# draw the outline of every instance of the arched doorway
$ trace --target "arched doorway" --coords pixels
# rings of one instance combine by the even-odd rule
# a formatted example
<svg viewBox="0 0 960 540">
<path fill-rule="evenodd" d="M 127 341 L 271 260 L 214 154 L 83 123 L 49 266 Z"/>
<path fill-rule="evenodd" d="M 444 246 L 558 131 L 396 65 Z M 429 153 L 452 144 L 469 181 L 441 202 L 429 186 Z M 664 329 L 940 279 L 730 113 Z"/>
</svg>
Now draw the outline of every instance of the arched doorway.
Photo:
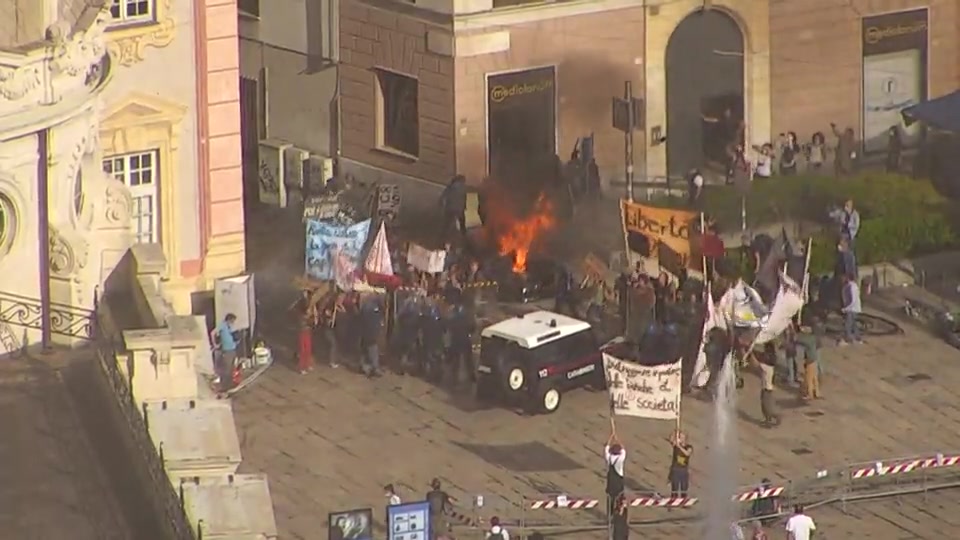
<svg viewBox="0 0 960 540">
<path fill-rule="evenodd" d="M 727 149 L 731 142 L 737 140 L 744 114 L 744 36 L 738 23 L 727 13 L 718 9 L 697 10 L 688 16 L 673 31 L 666 48 L 667 170 L 672 177 L 683 177 L 693 168 L 707 169 L 722 172 L 725 168 Z"/>
</svg>

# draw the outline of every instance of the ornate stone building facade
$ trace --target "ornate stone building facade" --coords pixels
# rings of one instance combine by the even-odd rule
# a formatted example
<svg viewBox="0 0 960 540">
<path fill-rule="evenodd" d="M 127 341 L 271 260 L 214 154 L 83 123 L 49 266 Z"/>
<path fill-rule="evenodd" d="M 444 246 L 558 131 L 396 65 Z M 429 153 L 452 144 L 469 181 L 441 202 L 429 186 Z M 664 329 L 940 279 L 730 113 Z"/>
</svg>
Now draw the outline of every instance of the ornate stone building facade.
<svg viewBox="0 0 960 540">
<path fill-rule="evenodd" d="M 852 127 L 872 149 L 882 125 L 896 121 L 898 106 L 943 94 L 956 86 L 958 78 L 958 4 L 953 0 L 814 0 L 799 2 L 764 0 L 611 0 L 544 2 L 517 0 L 419 0 L 415 3 L 386 0 L 343 0 L 340 17 L 341 162 L 344 170 L 413 187 L 445 182 L 457 171 L 476 184 L 500 162 L 513 160 L 511 151 L 556 153 L 565 161 L 578 141 L 589 138 L 603 177 L 615 180 L 624 178 L 623 134 L 611 126 L 611 98 L 623 95 L 626 80 L 632 83 L 634 95 L 643 100 L 642 127 L 635 136 L 637 178 L 656 181 L 679 176 L 718 158 L 716 124 L 727 114 L 745 123 L 745 142 L 750 146 L 775 141 L 780 132 L 796 131 L 805 139 L 817 131 L 829 132 L 831 122 Z"/>
<path fill-rule="evenodd" d="M 109 0 L 102 7 L 86 0 L 38 0 L 14 15 L 0 5 L 0 276 L 0 354 L 37 342 L 72 341 L 89 337 L 94 298 L 132 243 L 160 244 L 167 261 L 164 289 L 179 314 L 190 314 L 197 294 L 211 289 L 215 278 L 240 274 L 245 266 L 239 114 L 237 13 L 235 0 Z"/>
<path fill-rule="evenodd" d="M 100 98 L 113 73 L 104 38 L 108 15 L 96 8 L 83 8 L 83 2 L 60 2 L 64 12 L 57 20 L 21 18 L 19 24 L 4 28 L 0 58 L 0 275 L 4 276 L 0 290 L 0 354 L 37 342 L 69 342 L 90 337 L 90 315 L 96 291 L 130 246 L 131 197 L 124 185 L 103 174 L 100 166 L 99 129 Z"/>
</svg>

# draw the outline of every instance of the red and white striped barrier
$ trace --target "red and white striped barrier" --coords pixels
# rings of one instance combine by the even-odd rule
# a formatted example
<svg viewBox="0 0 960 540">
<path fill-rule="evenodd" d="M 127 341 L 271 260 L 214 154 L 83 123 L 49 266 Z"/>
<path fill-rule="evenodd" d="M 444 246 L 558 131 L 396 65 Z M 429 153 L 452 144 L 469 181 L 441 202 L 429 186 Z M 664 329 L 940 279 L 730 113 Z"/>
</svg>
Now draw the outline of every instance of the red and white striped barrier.
<svg viewBox="0 0 960 540">
<path fill-rule="evenodd" d="M 954 466 L 960 464 L 960 455 L 950 456 L 945 456 L 939 455 L 931 458 L 917 459 L 904 461 L 885 466 L 882 462 L 878 462 L 874 465 L 869 467 L 864 467 L 854 470 L 851 474 L 851 479 L 858 479 L 908 473 L 919 469 L 934 468 Z"/>
<path fill-rule="evenodd" d="M 684 508 L 693 506 L 698 502 L 698 498 L 680 497 L 640 497 L 630 500 L 629 505 L 632 507 L 662 507 L 675 508 L 682 507 Z"/>
<path fill-rule="evenodd" d="M 753 501 L 781 496 L 785 489 L 785 487 L 773 487 L 769 488 L 758 488 L 748 492 L 744 492 L 734 496 L 733 500 L 741 502 L 746 502 Z"/>
<path fill-rule="evenodd" d="M 601 502 L 596 499 L 568 499 L 563 497 L 559 497 L 555 499 L 532 501 L 529 508 L 535 510 L 552 509 L 591 509 L 597 507 Z"/>
</svg>

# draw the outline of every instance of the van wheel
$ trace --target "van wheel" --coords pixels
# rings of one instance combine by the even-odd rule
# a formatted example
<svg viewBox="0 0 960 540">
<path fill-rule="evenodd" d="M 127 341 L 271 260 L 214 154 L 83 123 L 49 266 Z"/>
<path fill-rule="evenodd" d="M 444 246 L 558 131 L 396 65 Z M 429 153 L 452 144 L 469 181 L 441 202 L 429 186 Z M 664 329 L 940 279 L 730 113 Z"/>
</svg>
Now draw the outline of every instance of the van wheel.
<svg viewBox="0 0 960 540">
<path fill-rule="evenodd" d="M 539 407 L 541 412 L 548 414 L 556 412 L 559 408 L 562 399 L 562 395 L 559 389 L 553 386 L 545 386 L 543 390 L 539 394 Z"/>
<path fill-rule="evenodd" d="M 512 394 L 521 392 L 527 382 L 525 373 L 523 367 L 517 364 L 508 365 L 504 371 L 505 379 L 503 382 L 507 392 Z"/>
</svg>

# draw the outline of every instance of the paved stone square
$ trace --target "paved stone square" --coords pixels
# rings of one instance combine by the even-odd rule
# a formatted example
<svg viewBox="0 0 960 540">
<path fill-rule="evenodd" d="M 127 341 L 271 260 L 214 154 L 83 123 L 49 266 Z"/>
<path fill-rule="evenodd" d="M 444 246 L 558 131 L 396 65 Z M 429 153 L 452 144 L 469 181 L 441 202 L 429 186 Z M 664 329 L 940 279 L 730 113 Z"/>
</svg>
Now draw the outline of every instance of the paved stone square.
<svg viewBox="0 0 960 540">
<path fill-rule="evenodd" d="M 371 506 L 382 522 L 383 484 L 394 483 L 407 501 L 422 498 L 432 477 L 439 477 L 454 496 L 466 502 L 479 493 L 485 496 L 484 517 L 518 518 L 517 506 L 562 492 L 571 497 L 602 498 L 604 466 L 600 451 L 610 432 L 606 395 L 585 390 L 570 392 L 556 415 L 528 417 L 500 408 L 478 409 L 468 388 L 442 389 L 415 378 L 389 374 L 372 382 L 343 367 L 335 370 L 323 366 L 301 377 L 281 360 L 259 382 L 233 399 L 244 458 L 243 469 L 268 473 L 282 538 L 322 539 L 329 511 Z M 960 384 L 960 352 L 916 329 L 908 328 L 905 335 L 872 339 L 867 345 L 823 350 L 828 373 L 822 383 L 826 399 L 804 407 L 790 390 L 778 390 L 778 400 L 784 411 L 784 424 L 776 430 L 759 427 L 759 389 L 756 377 L 749 374 L 738 405 L 740 445 L 739 479 L 746 486 L 768 476 L 776 484 L 813 477 L 816 471 L 848 463 L 960 450 L 960 399 L 954 391 Z M 621 418 L 616 425 L 628 452 L 628 488 L 641 492 L 665 492 L 672 422 Z M 692 465 L 694 495 L 709 480 L 706 457 L 713 405 L 687 396 L 682 403 L 683 424 L 697 450 Z M 645 519 L 667 517 L 662 510 L 635 510 L 630 517 Z M 586 521 L 596 520 L 598 515 L 583 515 Z M 525 519 L 537 518 L 527 510 Z M 561 520 L 571 524 L 570 513 Z"/>
</svg>

